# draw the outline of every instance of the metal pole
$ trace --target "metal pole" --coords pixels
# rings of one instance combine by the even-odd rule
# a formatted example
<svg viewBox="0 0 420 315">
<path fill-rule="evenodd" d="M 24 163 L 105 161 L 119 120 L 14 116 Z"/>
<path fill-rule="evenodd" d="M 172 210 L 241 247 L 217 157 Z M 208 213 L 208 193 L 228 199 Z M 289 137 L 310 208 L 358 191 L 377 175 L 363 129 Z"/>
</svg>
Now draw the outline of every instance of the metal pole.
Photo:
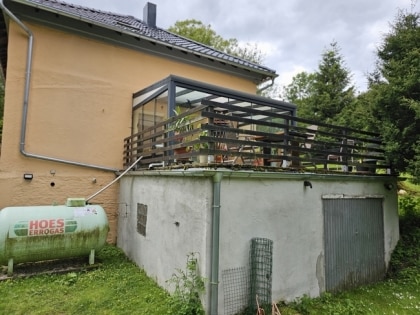
<svg viewBox="0 0 420 315">
<path fill-rule="evenodd" d="M 216 173 L 213 178 L 213 202 L 212 225 L 212 233 L 211 256 L 210 295 L 210 315 L 218 315 L 218 297 L 219 275 L 219 245 L 220 223 L 220 201 L 221 183 L 223 175 L 222 173 Z"/>
</svg>

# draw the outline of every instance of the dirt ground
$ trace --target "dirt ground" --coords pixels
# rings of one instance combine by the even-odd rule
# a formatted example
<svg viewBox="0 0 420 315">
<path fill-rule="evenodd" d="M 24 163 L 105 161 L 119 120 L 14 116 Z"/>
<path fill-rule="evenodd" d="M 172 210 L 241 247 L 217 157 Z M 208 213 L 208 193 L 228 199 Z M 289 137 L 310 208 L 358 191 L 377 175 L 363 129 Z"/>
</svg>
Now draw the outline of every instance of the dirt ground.
<svg viewBox="0 0 420 315">
<path fill-rule="evenodd" d="M 7 276 L 7 266 L 1 266 L 0 281 L 3 280 L 16 278 L 29 277 L 42 274 L 57 274 L 90 269 L 100 267 L 100 261 L 92 265 L 89 265 L 88 260 L 84 257 L 82 258 L 77 258 L 61 260 L 55 260 L 36 262 L 17 264 L 14 267 L 12 276 Z"/>
</svg>

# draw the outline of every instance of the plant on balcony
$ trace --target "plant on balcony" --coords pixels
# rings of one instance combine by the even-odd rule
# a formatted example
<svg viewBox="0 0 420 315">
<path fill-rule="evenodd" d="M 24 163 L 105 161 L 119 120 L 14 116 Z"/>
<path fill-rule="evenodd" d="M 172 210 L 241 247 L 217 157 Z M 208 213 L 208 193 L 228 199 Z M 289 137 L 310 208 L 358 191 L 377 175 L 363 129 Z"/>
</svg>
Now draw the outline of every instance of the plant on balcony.
<svg viewBox="0 0 420 315">
<path fill-rule="evenodd" d="M 192 119 L 189 115 L 176 119 L 170 127 L 170 130 L 174 132 L 175 137 L 175 141 L 181 143 L 185 141 L 184 137 L 181 134 L 186 132 L 192 130 L 193 126 L 192 125 Z M 174 149 L 175 154 L 183 154 L 189 152 L 192 148 L 188 146 L 182 146 L 182 147 Z M 182 114 L 182 110 L 180 106 L 177 106 L 173 111 L 176 117 Z"/>
<path fill-rule="evenodd" d="M 195 143 L 193 147 L 194 151 L 200 151 L 200 149 L 208 149 L 209 147 L 209 143 L 207 142 L 202 142 L 198 143 Z M 201 154 L 203 155 L 199 155 L 199 161 L 201 164 L 205 164 L 212 160 L 213 160 L 212 156 L 205 154 Z M 200 132 L 199 137 L 203 136 L 207 136 L 209 133 L 209 131 L 208 130 L 204 130 Z"/>
<path fill-rule="evenodd" d="M 173 122 L 172 127 L 171 125 L 171 130 L 175 132 L 175 134 L 179 134 L 187 131 L 192 130 L 193 126 L 192 125 L 192 119 L 193 118 L 188 115 L 180 118 Z M 180 106 L 177 106 L 173 111 L 176 117 L 182 114 L 183 113 Z"/>
<path fill-rule="evenodd" d="M 208 142 L 202 142 L 195 144 L 193 147 L 195 151 L 199 151 L 201 149 L 208 149 L 209 147 L 209 146 Z M 203 136 L 207 136 L 208 134 L 208 130 L 204 130 L 200 132 L 199 137 Z"/>
</svg>

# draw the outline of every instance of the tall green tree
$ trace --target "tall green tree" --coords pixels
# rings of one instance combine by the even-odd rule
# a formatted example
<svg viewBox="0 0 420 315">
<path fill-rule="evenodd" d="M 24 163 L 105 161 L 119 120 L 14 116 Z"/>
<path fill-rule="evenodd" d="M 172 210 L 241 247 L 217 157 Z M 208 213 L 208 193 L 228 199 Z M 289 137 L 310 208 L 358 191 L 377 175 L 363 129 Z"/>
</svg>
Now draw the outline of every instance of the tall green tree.
<svg viewBox="0 0 420 315">
<path fill-rule="evenodd" d="M 169 27 L 168 31 L 207 45 L 221 51 L 258 64 L 262 64 L 265 56 L 258 48 L 256 44 L 247 43 L 240 45 L 237 39 L 233 38 L 226 39 L 216 33 L 211 27 L 211 25 L 206 25 L 202 22 L 194 19 L 188 19 L 181 21 L 177 21 L 174 25 Z"/>
<path fill-rule="evenodd" d="M 377 62 L 375 71 L 369 77 L 369 96 L 373 103 L 376 119 L 372 127 L 380 130 L 386 143 L 387 155 L 390 161 L 397 170 L 411 172 L 415 177 L 416 181 L 420 183 L 420 50 L 420 17 L 418 12 L 414 13 L 399 11 L 396 16 L 395 20 L 390 26 L 390 30 L 384 37 L 383 42 L 377 52 Z"/>
<path fill-rule="evenodd" d="M 340 52 L 337 42 L 332 42 L 329 48 L 322 53 L 322 58 L 319 64 L 317 72 L 315 73 L 314 88 L 315 92 L 313 96 L 312 103 L 315 119 L 321 121 L 331 123 L 336 123 L 340 115 L 346 107 L 351 106 L 355 99 L 354 87 L 351 83 L 351 73 L 345 65 L 344 59 Z"/>
<path fill-rule="evenodd" d="M 201 43 L 214 48 L 221 51 L 227 51 L 232 46 L 237 44 L 236 39 L 224 39 L 213 30 L 210 25 L 206 25 L 202 22 L 194 19 L 188 19 L 181 21 L 177 21 L 174 25 L 169 27 L 167 31 L 174 33 Z"/>
<path fill-rule="evenodd" d="M 345 110 L 351 112 L 348 108 L 354 106 L 355 97 L 354 88 L 351 84 L 351 73 L 345 66 L 344 60 L 340 52 L 337 42 L 332 42 L 329 48 L 322 53 L 320 62 L 316 72 L 312 73 L 301 72 L 294 77 L 291 83 L 283 89 L 285 99 L 298 105 L 298 113 L 300 117 L 311 119 L 321 122 L 334 123 L 341 122 L 345 123 L 346 118 L 343 114 Z"/>
</svg>

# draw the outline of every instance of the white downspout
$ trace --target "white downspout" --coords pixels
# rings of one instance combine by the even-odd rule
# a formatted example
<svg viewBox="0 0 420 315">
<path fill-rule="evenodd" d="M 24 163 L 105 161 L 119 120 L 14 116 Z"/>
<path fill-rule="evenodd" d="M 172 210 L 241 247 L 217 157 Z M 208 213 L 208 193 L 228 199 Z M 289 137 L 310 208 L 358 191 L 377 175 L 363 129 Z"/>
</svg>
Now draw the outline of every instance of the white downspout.
<svg viewBox="0 0 420 315">
<path fill-rule="evenodd" d="M 31 70 L 32 66 L 33 44 L 34 39 L 33 34 L 29 28 L 25 25 L 8 9 L 7 9 L 3 3 L 3 0 L 0 0 L 0 7 L 3 11 L 8 16 L 24 30 L 28 35 L 28 47 L 26 64 L 25 85 L 24 89 L 23 106 L 21 125 L 20 151 L 24 156 L 34 158 L 63 163 L 92 168 L 108 171 L 116 172 L 118 169 L 95 165 L 61 159 L 40 155 L 29 153 L 25 151 L 26 132 L 27 120 L 29 98 L 30 86 Z"/>
</svg>

